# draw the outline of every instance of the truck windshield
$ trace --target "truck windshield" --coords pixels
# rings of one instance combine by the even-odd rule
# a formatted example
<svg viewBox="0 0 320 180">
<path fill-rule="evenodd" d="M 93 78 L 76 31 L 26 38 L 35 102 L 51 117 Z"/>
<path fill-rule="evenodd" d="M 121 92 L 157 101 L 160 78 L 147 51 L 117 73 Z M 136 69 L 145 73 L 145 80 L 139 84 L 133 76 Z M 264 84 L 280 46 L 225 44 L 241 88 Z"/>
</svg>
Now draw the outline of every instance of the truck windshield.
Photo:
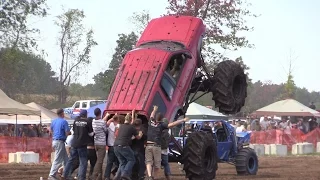
<svg viewBox="0 0 320 180">
<path fill-rule="evenodd" d="M 171 41 L 155 41 L 151 42 L 148 42 L 143 44 L 138 47 L 140 48 L 144 48 L 151 47 L 161 49 L 172 51 L 182 50 L 186 48 L 185 47 L 182 43 Z"/>
</svg>

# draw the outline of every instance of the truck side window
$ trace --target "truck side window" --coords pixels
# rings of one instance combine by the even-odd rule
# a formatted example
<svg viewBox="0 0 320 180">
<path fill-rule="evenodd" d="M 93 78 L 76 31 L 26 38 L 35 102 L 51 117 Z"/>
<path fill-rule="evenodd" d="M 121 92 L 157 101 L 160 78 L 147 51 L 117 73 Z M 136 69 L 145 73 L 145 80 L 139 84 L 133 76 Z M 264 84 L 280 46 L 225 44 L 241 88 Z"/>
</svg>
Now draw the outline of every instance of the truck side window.
<svg viewBox="0 0 320 180">
<path fill-rule="evenodd" d="M 184 63 L 186 59 L 185 55 L 183 54 L 178 54 L 171 57 L 171 58 L 168 65 L 166 70 L 173 78 L 176 82 L 177 82 L 182 70 Z"/>
<path fill-rule="evenodd" d="M 164 93 L 171 102 L 174 93 L 175 87 L 175 83 L 170 79 L 169 75 L 166 74 L 168 73 L 164 73 L 164 75 L 162 79 L 161 80 L 161 88 Z"/>
<path fill-rule="evenodd" d="M 83 102 L 82 104 L 82 108 L 87 108 L 87 102 Z"/>
<path fill-rule="evenodd" d="M 153 105 L 157 105 L 158 107 L 158 112 L 162 113 L 164 116 L 166 113 L 167 109 L 166 105 L 161 96 L 159 92 L 156 92 L 156 93 L 152 102 L 152 106 L 150 106 L 149 113 L 150 115 L 153 110 Z"/>
<path fill-rule="evenodd" d="M 74 108 L 79 108 L 80 106 L 80 102 L 76 102 L 74 106 Z"/>
</svg>

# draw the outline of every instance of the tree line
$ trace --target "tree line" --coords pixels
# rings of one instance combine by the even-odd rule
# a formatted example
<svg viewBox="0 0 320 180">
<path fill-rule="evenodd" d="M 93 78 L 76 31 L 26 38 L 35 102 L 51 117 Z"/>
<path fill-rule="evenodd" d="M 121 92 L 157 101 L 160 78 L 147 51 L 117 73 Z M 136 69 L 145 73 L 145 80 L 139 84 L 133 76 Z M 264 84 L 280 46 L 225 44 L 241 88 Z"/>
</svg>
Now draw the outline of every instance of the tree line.
<svg viewBox="0 0 320 180">
<path fill-rule="evenodd" d="M 50 104 L 42 102 L 46 107 L 61 106 L 66 106 L 73 102 L 71 96 L 75 96 L 81 99 L 92 97 L 93 98 L 106 99 L 124 55 L 133 48 L 139 37 L 150 20 L 150 14 L 146 10 L 134 13 L 129 20 L 137 27 L 132 33 L 119 33 L 116 47 L 109 66 L 102 72 L 98 73 L 93 77 L 94 83 L 83 86 L 77 82 L 77 78 L 91 62 L 91 49 L 98 45 L 94 38 L 94 30 L 86 28 L 83 23 L 85 16 L 84 11 L 77 9 L 69 9 L 57 17 L 55 24 L 59 29 L 58 44 L 60 53 L 59 68 L 57 72 L 53 71 L 51 66 L 45 59 L 43 52 L 37 45 L 36 37 L 41 32 L 37 29 L 30 29 L 27 25 L 27 19 L 31 17 L 43 17 L 47 16 L 48 7 L 46 5 L 46 0 L 36 0 L 32 1 L 7 1 L 0 5 L 0 88 L 13 98 L 23 101 L 37 101 L 37 98 L 19 99 L 17 95 L 26 94 L 35 94 L 41 96 L 49 95 L 53 97 Z M 167 14 L 174 15 L 186 15 L 202 18 L 207 26 L 207 34 L 204 42 L 203 57 L 211 74 L 217 63 L 230 59 L 223 53 L 227 50 L 235 51 L 241 48 L 250 48 L 254 47 L 243 34 L 254 29 L 246 24 L 246 18 L 257 16 L 249 11 L 250 4 L 247 4 L 245 0 L 222 1 L 206 0 L 168 0 Z M 235 59 L 246 71 L 249 83 L 246 105 L 242 108 L 242 112 L 246 114 L 285 97 L 294 98 L 306 105 L 312 101 L 320 102 L 319 92 L 309 92 L 306 88 L 295 87 L 292 74 L 288 74 L 288 81 L 279 85 L 270 83 L 252 82 L 248 72 L 249 68 L 241 56 Z M 204 105 L 214 105 L 209 94 L 201 98 L 197 102 Z"/>
</svg>

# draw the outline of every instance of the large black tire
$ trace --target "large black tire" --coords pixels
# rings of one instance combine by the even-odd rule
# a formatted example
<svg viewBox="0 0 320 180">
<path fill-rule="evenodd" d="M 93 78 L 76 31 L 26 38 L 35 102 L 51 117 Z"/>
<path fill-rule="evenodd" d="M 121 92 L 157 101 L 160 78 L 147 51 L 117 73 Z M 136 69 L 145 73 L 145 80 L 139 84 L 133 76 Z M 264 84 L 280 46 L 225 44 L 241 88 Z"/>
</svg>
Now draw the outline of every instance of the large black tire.
<svg viewBox="0 0 320 180">
<path fill-rule="evenodd" d="M 217 167 L 218 158 L 217 153 L 217 148 L 215 140 L 212 133 L 203 131 L 199 131 L 197 132 L 191 133 L 186 141 L 186 144 L 183 153 L 183 168 L 186 173 L 186 177 L 190 180 L 211 180 L 215 179 Z"/>
<path fill-rule="evenodd" d="M 250 148 L 242 148 L 244 149 L 240 149 L 236 157 L 236 170 L 238 175 L 255 175 L 257 174 L 259 165 L 258 164 L 258 158 L 254 150 Z"/>
<path fill-rule="evenodd" d="M 214 83 L 211 90 L 213 94 L 213 98 L 212 98 L 215 102 L 215 106 L 218 107 L 220 112 L 227 114 L 234 114 L 240 111 L 243 106 L 244 106 L 247 95 L 247 78 L 242 67 L 234 61 L 230 60 L 226 60 L 228 61 L 223 61 L 218 64 L 214 71 L 213 81 Z"/>
</svg>

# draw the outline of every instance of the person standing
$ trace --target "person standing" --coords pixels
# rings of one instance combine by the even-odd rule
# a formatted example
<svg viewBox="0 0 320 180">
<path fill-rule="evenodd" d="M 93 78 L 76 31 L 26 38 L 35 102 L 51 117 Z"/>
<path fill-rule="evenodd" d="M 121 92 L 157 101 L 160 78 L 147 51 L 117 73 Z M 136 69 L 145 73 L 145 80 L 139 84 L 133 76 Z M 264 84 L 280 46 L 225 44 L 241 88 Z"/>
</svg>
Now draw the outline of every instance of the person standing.
<svg viewBox="0 0 320 180">
<path fill-rule="evenodd" d="M 136 139 L 141 139 L 142 135 L 143 135 L 142 131 L 139 131 L 139 133 L 131 123 L 132 122 L 130 116 L 126 116 L 124 124 L 122 124 L 119 128 L 118 134 L 115 140 L 114 144 L 114 148 L 115 154 L 118 159 L 120 163 L 120 165 L 115 177 L 114 178 L 115 180 L 122 179 L 131 180 L 130 175 L 131 177 L 132 169 L 135 163 L 135 159 L 133 150 L 131 148 L 132 140 L 133 136 Z"/>
<path fill-rule="evenodd" d="M 171 180 L 171 176 L 170 178 L 171 172 L 169 162 L 168 156 L 169 148 L 169 144 L 170 138 L 169 129 L 166 129 L 162 131 L 161 144 L 161 166 L 163 166 L 164 170 L 164 174 L 166 178 L 166 180 Z M 166 121 L 165 123 L 167 123 Z"/>
<path fill-rule="evenodd" d="M 147 179 L 152 180 L 154 179 L 152 175 L 153 169 L 155 175 L 153 176 L 158 176 L 159 169 L 161 168 L 161 141 L 162 131 L 166 129 L 171 128 L 189 120 L 189 118 L 186 118 L 179 120 L 173 122 L 168 124 L 163 122 L 163 115 L 160 113 L 156 113 L 158 109 L 158 106 L 154 106 L 153 110 L 150 116 L 150 119 L 148 124 L 147 139 L 147 143 L 145 151 L 145 155 L 146 165 L 148 175 Z"/>
<path fill-rule="evenodd" d="M 97 157 L 97 161 L 95 166 L 93 175 L 93 179 L 98 180 L 102 180 L 102 169 L 103 163 L 106 153 L 106 139 L 107 127 L 106 123 L 101 117 L 101 110 L 98 108 L 97 107 L 94 111 L 95 116 L 96 116 L 92 123 L 93 130 L 95 135 L 94 137 L 94 141 Z"/>
<path fill-rule="evenodd" d="M 64 118 L 64 110 L 62 109 L 58 109 L 57 112 L 58 118 L 52 121 L 51 126 L 51 131 L 53 140 L 52 142 L 52 146 L 55 152 L 55 157 L 51 167 L 48 180 L 56 180 L 57 178 L 56 176 L 59 168 L 63 162 L 65 168 L 68 158 L 68 157 L 65 146 L 65 141 L 67 137 L 70 133 L 70 129 L 67 122 Z"/>
<path fill-rule="evenodd" d="M 116 129 L 116 128 L 119 124 L 119 122 L 120 120 L 118 115 L 114 115 L 112 118 L 107 121 L 107 128 L 108 132 L 107 139 L 108 150 L 106 167 L 104 176 L 106 180 L 110 180 L 111 172 L 112 172 L 112 168 L 114 165 L 116 166 L 114 171 L 116 172 L 118 168 L 119 164 L 119 162 L 114 152 L 115 133 Z M 107 119 L 110 115 L 107 113 L 103 120 L 107 120 Z"/>
<path fill-rule="evenodd" d="M 146 142 L 147 139 L 145 130 L 142 125 L 142 121 L 141 119 L 137 119 L 133 121 L 133 125 L 139 133 L 139 131 L 142 131 L 143 133 L 141 139 L 134 139 L 133 138 L 131 147 L 134 153 L 136 159 L 136 163 L 133 170 L 132 178 L 135 179 L 144 180 L 145 166 L 145 153 L 144 146 Z"/>
<path fill-rule="evenodd" d="M 86 178 L 87 165 L 88 157 L 87 146 L 90 142 L 90 136 L 91 138 L 94 134 L 91 124 L 88 122 L 87 117 L 87 111 L 85 110 L 81 110 L 80 113 L 80 117 L 77 117 L 74 122 L 73 127 L 74 133 L 74 137 L 70 153 L 70 157 L 66 165 L 64 170 L 62 179 L 67 178 L 67 179 L 71 179 L 71 173 L 74 162 L 77 158 L 79 158 L 80 164 L 78 170 L 78 180 L 85 180 Z"/>
<path fill-rule="evenodd" d="M 89 142 L 87 146 L 88 159 L 90 163 L 89 176 L 89 180 L 93 179 L 92 178 L 93 173 L 95 165 L 97 161 L 97 156 L 94 144 L 94 136 L 90 136 L 89 138 Z M 92 127 L 93 118 L 92 117 L 88 117 L 90 118 L 87 118 L 88 125 L 91 127 Z"/>
</svg>

